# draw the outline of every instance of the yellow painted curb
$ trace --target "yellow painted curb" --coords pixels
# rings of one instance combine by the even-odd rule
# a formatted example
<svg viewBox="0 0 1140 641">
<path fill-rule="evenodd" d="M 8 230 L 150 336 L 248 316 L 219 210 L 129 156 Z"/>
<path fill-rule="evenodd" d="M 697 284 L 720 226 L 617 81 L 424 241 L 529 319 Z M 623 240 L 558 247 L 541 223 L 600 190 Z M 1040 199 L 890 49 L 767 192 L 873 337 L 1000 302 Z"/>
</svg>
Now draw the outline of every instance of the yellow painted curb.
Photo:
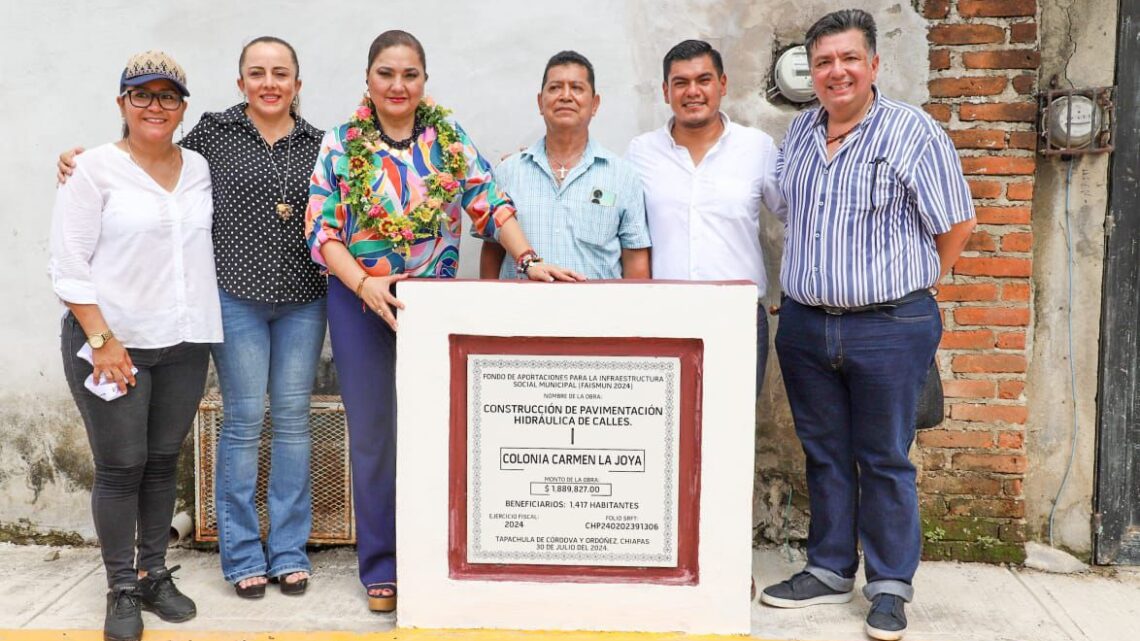
<svg viewBox="0 0 1140 641">
<path fill-rule="evenodd" d="M 678 633 L 591 632 L 490 630 L 422 629 L 393 630 L 391 639 L 399 641 L 535 641 L 546 639 L 553 641 L 727 641 L 749 639 L 746 635 L 689 635 Z"/>
<path fill-rule="evenodd" d="M 689 635 L 677 633 L 575 632 L 490 630 L 422 629 L 407 629 L 362 633 L 358 632 L 328 631 L 247 632 L 233 631 L 190 631 L 155 629 L 146 629 L 142 641 L 409 641 L 678 641 L 728 641 L 736 639 L 751 639 L 751 637 L 731 635 Z M 102 630 L 0 630 L 0 641 L 102 641 Z"/>
</svg>

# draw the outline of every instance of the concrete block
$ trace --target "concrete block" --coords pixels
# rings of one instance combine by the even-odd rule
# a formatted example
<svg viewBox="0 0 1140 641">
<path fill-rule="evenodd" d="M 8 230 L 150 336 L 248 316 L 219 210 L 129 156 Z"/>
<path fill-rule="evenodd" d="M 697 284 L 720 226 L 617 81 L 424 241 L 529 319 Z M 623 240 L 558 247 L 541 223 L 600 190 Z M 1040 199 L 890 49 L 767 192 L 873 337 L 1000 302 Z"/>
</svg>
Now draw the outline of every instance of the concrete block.
<svg viewBox="0 0 1140 641">
<path fill-rule="evenodd" d="M 1025 565 L 1030 568 L 1052 573 L 1070 574 L 1088 571 L 1089 566 L 1067 552 L 1035 542 L 1029 542 L 1025 544 L 1026 556 Z"/>
</svg>

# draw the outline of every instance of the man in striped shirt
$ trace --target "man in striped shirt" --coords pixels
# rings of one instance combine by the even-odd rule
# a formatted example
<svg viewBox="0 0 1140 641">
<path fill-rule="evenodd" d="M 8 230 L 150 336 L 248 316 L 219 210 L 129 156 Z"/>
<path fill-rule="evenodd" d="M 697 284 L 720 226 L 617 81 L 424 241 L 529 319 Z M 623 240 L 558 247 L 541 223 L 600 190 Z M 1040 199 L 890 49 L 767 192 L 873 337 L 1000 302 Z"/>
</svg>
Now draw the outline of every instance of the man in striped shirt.
<svg viewBox="0 0 1140 641">
<path fill-rule="evenodd" d="M 546 126 L 546 135 L 531 147 L 504 160 L 494 171 L 497 183 L 510 195 L 518 210 L 517 219 L 536 252 L 545 259 L 584 275 L 589 279 L 650 278 L 649 245 L 643 192 L 638 175 L 631 165 L 589 138 L 589 125 L 600 104 L 600 97 L 595 91 L 593 66 L 584 56 L 571 50 L 556 53 L 547 63 L 537 101 Z M 497 243 L 484 241 L 481 252 L 480 277 L 486 279 L 515 279 L 519 270 Z"/>
<path fill-rule="evenodd" d="M 888 99 L 874 85 L 879 65 L 874 18 L 859 9 L 827 14 L 808 30 L 805 43 L 820 107 L 801 114 L 791 125 L 782 144 L 779 166 L 780 187 L 787 203 L 786 236 L 780 276 L 785 294 L 775 344 L 797 431 L 806 456 L 811 516 L 806 570 L 763 591 L 762 602 L 781 608 L 850 601 L 859 560 L 857 544 L 862 546 L 867 584 L 862 593 L 873 602 L 864 629 L 873 639 L 900 639 L 906 628 L 904 604 L 913 598 L 912 580 L 920 559 L 921 537 L 914 468 L 907 455 L 913 441 L 917 398 L 941 337 L 941 317 L 931 290 L 955 263 L 975 224 L 971 197 L 954 147 L 940 127 L 922 109 Z"/>
</svg>

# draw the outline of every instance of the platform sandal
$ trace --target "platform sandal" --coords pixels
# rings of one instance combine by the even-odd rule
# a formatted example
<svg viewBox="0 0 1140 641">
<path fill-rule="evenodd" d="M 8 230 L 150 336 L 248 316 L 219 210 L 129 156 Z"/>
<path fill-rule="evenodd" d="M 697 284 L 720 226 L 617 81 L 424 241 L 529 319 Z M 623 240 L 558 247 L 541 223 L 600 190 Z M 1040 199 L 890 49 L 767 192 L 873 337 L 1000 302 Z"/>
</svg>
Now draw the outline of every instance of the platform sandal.
<svg viewBox="0 0 1140 641">
<path fill-rule="evenodd" d="M 395 583 L 390 582 L 382 583 L 369 584 L 366 588 L 369 610 L 373 612 L 388 613 L 392 612 L 396 610 L 397 595 L 397 588 Z M 385 596 L 374 596 L 371 592 L 389 589 L 392 594 Z"/>
<path fill-rule="evenodd" d="M 265 597 L 266 587 L 266 583 L 259 583 L 249 584 L 243 588 L 240 581 L 233 584 L 235 592 L 237 596 L 246 599 L 259 599 Z M 248 577 L 251 578 L 258 578 L 256 577 Z"/>
<path fill-rule="evenodd" d="M 274 583 L 279 583 L 280 590 L 283 595 L 294 596 L 298 596 L 303 595 L 306 591 L 309 577 L 307 576 L 292 582 L 287 581 L 287 577 L 297 573 L 302 573 L 303 571 L 296 572 L 271 578 L 270 581 Z"/>
</svg>

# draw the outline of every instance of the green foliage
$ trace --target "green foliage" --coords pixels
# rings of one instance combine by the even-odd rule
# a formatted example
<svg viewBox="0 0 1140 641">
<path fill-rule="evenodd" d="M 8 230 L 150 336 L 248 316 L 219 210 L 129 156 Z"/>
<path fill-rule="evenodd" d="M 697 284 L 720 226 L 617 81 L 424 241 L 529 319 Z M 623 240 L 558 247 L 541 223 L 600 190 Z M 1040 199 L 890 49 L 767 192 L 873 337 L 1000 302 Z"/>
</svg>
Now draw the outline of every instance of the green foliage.
<svg viewBox="0 0 1140 641">
<path fill-rule="evenodd" d="M 923 532 L 924 539 L 928 542 L 939 542 L 944 540 L 946 535 L 946 530 L 940 526 L 936 526 L 925 530 Z"/>
</svg>

